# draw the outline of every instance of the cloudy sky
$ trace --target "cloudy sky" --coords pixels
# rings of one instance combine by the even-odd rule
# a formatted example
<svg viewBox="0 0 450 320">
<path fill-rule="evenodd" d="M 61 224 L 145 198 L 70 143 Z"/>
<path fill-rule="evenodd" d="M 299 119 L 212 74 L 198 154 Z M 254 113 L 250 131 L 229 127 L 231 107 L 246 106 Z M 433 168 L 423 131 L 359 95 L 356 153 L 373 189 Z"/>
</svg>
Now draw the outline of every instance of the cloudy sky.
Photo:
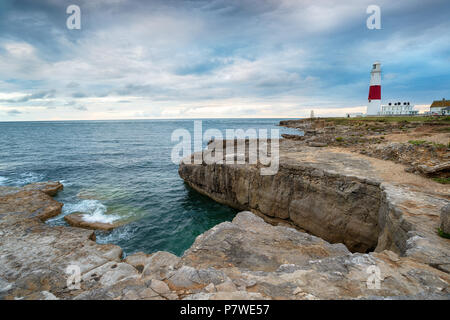
<svg viewBox="0 0 450 320">
<path fill-rule="evenodd" d="M 208 118 L 225 117 L 300 117 L 309 115 L 311 108 L 318 115 L 342 115 L 346 112 L 365 111 L 371 65 L 376 60 L 382 61 L 383 77 L 383 100 L 408 101 L 415 105 L 429 105 L 433 99 L 450 98 L 450 0 L 355 0 L 341 1 L 319 0 L 40 0 L 0 0 L 0 121 L 82 119 Z M 373 4 L 381 7 L 381 30 L 370 30 L 366 27 L 367 7 Z M 68 30 L 66 9 L 71 3 L 81 7 L 81 30 Z"/>
</svg>

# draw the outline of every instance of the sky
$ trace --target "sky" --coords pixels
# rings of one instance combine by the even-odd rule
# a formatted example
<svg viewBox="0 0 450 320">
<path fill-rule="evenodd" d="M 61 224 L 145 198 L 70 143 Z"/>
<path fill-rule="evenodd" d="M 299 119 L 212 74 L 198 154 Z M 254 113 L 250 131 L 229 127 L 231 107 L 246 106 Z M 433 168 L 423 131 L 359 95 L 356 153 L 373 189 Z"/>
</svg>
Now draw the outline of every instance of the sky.
<svg viewBox="0 0 450 320">
<path fill-rule="evenodd" d="M 446 0 L 350 0 L 344 1 L 316 0 L 20 0 L 0 0 L 0 121 L 79 120 L 177 118 L 295 118 L 308 116 L 313 109 L 316 116 L 341 116 L 348 112 L 365 112 L 372 63 L 378 60 L 382 65 L 382 101 L 408 101 L 423 111 L 434 100 L 450 97 L 450 1 Z M 381 29 L 368 30 L 366 22 L 370 15 L 365 12 L 369 5 L 378 5 L 381 10 Z M 66 11 L 68 5 L 78 5 L 81 11 L 81 29 L 69 29 L 65 23 L 70 16 Z"/>
</svg>

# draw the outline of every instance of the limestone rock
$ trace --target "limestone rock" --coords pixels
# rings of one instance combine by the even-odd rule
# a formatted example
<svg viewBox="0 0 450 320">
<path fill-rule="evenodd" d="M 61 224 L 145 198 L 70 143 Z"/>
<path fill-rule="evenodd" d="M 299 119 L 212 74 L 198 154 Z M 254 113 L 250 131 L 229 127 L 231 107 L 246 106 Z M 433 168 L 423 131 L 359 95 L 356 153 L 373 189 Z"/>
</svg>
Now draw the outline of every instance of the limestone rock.
<svg viewBox="0 0 450 320">
<path fill-rule="evenodd" d="M 440 229 L 444 232 L 448 234 L 450 234 L 450 204 L 448 204 L 441 209 L 440 220 Z"/>
<path fill-rule="evenodd" d="M 223 272 L 214 268 L 201 269 L 197 269 L 189 266 L 183 266 L 176 270 L 168 279 L 169 284 L 172 288 L 177 289 L 185 289 L 202 288 L 206 286 L 210 283 L 216 285 L 224 282 L 227 277 Z"/>
<path fill-rule="evenodd" d="M 64 216 L 64 220 L 69 224 L 72 226 L 82 228 L 96 230 L 110 231 L 115 228 L 119 226 L 120 224 L 107 223 L 99 222 L 92 222 L 84 220 L 84 215 L 86 214 L 80 213 L 74 213 Z"/>
<path fill-rule="evenodd" d="M 171 293 L 171 292 L 168 286 L 165 282 L 158 280 L 154 279 L 151 281 L 150 288 L 154 291 L 158 293 L 158 294 L 163 296 Z"/>
<path fill-rule="evenodd" d="M 326 143 L 318 142 L 308 142 L 308 145 L 311 147 L 326 147 L 327 145 Z"/>
<path fill-rule="evenodd" d="M 251 270 L 274 271 L 282 264 L 291 263 L 301 265 L 312 259 L 317 259 L 326 257 L 350 254 L 347 248 L 341 244 L 332 245 L 317 237 L 286 227 L 269 225 L 261 218 L 250 212 L 241 212 L 234 219 L 232 223 L 228 222 L 221 223 L 198 237 L 191 248 L 187 250 L 182 258 L 182 263 L 198 268 L 204 268 L 211 266 L 218 268 L 234 266 Z"/>
<path fill-rule="evenodd" d="M 211 293 L 216 292 L 216 289 L 213 283 L 211 283 L 205 287 L 204 290 L 207 292 Z"/>
<path fill-rule="evenodd" d="M 82 274 L 109 261 L 119 261 L 122 254 L 121 248 L 113 245 L 101 245 L 94 242 L 95 236 L 93 231 L 61 226 L 53 227 L 43 223 L 43 221 L 60 213 L 62 205 L 43 192 L 37 189 L 27 190 L 13 190 L 0 197 L 0 229 L 5 234 L 0 239 L 0 278 L 3 284 L 0 296 L 6 299 L 13 299 L 19 297 L 33 297 L 37 299 L 45 299 L 43 295 L 37 292 L 46 291 L 59 298 L 63 298 L 72 294 L 66 289 L 68 275 L 65 270 L 71 265 L 79 267 Z"/>
<path fill-rule="evenodd" d="M 186 163 L 180 164 L 179 174 L 191 187 L 217 201 L 241 210 L 250 210 L 262 215 L 281 220 L 287 220 L 310 233 L 316 235 L 329 242 L 343 243 L 352 251 L 365 252 L 376 247 L 378 232 L 378 212 L 381 196 L 381 191 L 375 179 L 367 177 L 363 178 L 365 172 L 371 171 L 370 164 L 353 158 L 344 154 L 331 153 L 327 150 L 305 147 L 299 150 L 295 149 L 295 141 L 283 140 L 280 143 L 280 161 L 278 173 L 271 176 L 262 176 L 259 169 L 252 165 L 226 165 L 218 164 L 198 165 Z M 289 156 L 293 152 L 293 159 Z"/>
<path fill-rule="evenodd" d="M 37 190 L 41 191 L 50 196 L 55 196 L 59 191 L 63 190 L 63 186 L 64 185 L 59 182 L 40 182 L 36 183 L 33 183 L 28 185 L 23 188 L 23 190 L 29 191 L 30 190 Z"/>
<path fill-rule="evenodd" d="M 142 272 L 143 277 L 161 280 L 165 280 L 169 272 L 173 270 L 175 265 L 180 261 L 180 258 L 168 252 L 160 251 L 154 253 L 147 259 L 146 264 Z"/>
<path fill-rule="evenodd" d="M 149 264 L 151 261 L 151 254 L 147 254 L 142 252 L 138 252 L 128 256 L 124 259 L 124 262 L 129 264 L 136 268 L 139 272 L 143 272 L 145 266 Z"/>
<path fill-rule="evenodd" d="M 264 296 L 259 293 L 250 292 L 244 291 L 236 291 L 234 292 L 228 292 L 206 293 L 199 293 L 188 296 L 183 300 L 264 300 Z"/>
<path fill-rule="evenodd" d="M 441 171 L 450 170 L 450 162 L 446 162 L 438 165 L 432 166 L 431 167 L 426 165 L 418 165 L 419 170 L 426 174 L 433 174 Z"/>
<path fill-rule="evenodd" d="M 180 258 L 168 252 L 158 252 L 151 254 L 137 253 L 122 260 L 122 248 L 109 244 L 104 245 L 96 244 L 93 230 L 61 226 L 51 226 L 42 222 L 58 205 L 41 190 L 2 189 L 0 199 L 0 299 L 72 299 L 79 300 L 94 299 L 111 300 L 146 299 L 150 300 L 191 299 L 302 299 L 450 299 L 449 255 L 445 246 L 449 242 L 436 234 L 439 218 L 438 212 L 445 202 L 422 193 L 399 191 L 397 186 L 383 185 L 381 191 L 379 253 L 350 253 L 343 244 L 331 244 L 319 238 L 290 227 L 270 225 L 251 212 L 241 212 L 230 222 L 221 223 L 198 237 L 190 249 Z M 79 268 L 81 280 L 78 288 L 67 288 L 67 266 Z M 379 189 L 379 185 L 367 179 L 366 184 Z M 312 175 L 325 178 L 316 172 L 307 172 Z M 415 203 L 413 211 L 410 204 Z"/>
<path fill-rule="evenodd" d="M 119 263 L 110 261 L 82 275 L 83 282 L 89 286 L 89 282 L 97 282 L 105 287 L 114 285 L 116 283 L 124 279 L 133 278 L 137 278 L 138 274 L 137 270 L 132 266 L 126 263 Z"/>
<path fill-rule="evenodd" d="M 344 243 L 351 252 L 364 252 L 389 250 L 401 255 L 413 257 L 419 261 L 446 269 L 450 259 L 450 247 L 445 239 L 438 237 L 436 233 L 439 223 L 440 208 L 448 203 L 450 189 L 446 186 L 436 186 L 427 179 L 404 172 L 403 167 L 394 165 L 389 162 L 371 158 L 354 153 L 334 149 L 310 148 L 299 142 L 284 138 L 280 143 L 279 171 L 271 176 L 261 176 L 258 165 L 245 164 L 241 165 L 224 165 L 216 162 L 198 165 L 182 160 L 178 172 L 189 186 L 219 202 L 226 204 L 239 210 L 250 210 L 272 222 L 286 221 L 331 243 Z M 214 149 L 215 145 L 213 141 L 208 148 Z"/>
<path fill-rule="evenodd" d="M 228 280 L 224 282 L 219 284 L 216 286 L 215 287 L 218 293 L 219 292 L 233 292 L 238 291 L 236 287 L 232 281 L 230 280 Z"/>
<path fill-rule="evenodd" d="M 17 220 L 21 220 L 25 217 L 30 218 L 36 217 L 43 221 L 58 215 L 60 214 L 63 205 L 44 193 L 38 190 L 20 190 L 20 191 L 0 197 L 0 213 L 13 213 L 11 212 L 21 213 L 20 215 L 16 215 Z M 14 219 L 14 216 L 9 218 Z"/>
<path fill-rule="evenodd" d="M 298 140 L 299 141 L 305 140 L 305 136 L 289 134 L 281 134 L 282 137 L 286 139 Z"/>
</svg>

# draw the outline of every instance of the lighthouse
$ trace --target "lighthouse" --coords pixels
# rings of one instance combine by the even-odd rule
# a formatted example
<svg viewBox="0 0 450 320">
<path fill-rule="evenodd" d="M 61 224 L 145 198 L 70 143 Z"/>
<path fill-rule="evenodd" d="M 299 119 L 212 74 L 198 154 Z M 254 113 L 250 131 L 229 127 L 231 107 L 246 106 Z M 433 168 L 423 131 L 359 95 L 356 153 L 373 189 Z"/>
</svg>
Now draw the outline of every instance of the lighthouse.
<svg viewBox="0 0 450 320">
<path fill-rule="evenodd" d="M 371 74 L 369 94 L 368 98 L 367 115 L 377 115 L 381 110 L 381 62 L 375 62 L 372 69 Z"/>
</svg>

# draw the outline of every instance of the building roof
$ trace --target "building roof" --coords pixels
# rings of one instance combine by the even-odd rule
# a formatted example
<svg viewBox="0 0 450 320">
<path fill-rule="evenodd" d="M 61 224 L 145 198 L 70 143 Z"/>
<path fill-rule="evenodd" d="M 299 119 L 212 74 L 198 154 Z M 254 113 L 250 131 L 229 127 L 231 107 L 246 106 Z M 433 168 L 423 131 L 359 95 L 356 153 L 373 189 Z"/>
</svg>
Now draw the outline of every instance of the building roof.
<svg viewBox="0 0 450 320">
<path fill-rule="evenodd" d="M 431 104 L 430 108 L 437 107 L 441 107 L 439 108 L 446 107 L 450 107 L 450 100 L 443 99 L 441 100 L 437 100 L 433 101 L 432 106 Z"/>
</svg>

